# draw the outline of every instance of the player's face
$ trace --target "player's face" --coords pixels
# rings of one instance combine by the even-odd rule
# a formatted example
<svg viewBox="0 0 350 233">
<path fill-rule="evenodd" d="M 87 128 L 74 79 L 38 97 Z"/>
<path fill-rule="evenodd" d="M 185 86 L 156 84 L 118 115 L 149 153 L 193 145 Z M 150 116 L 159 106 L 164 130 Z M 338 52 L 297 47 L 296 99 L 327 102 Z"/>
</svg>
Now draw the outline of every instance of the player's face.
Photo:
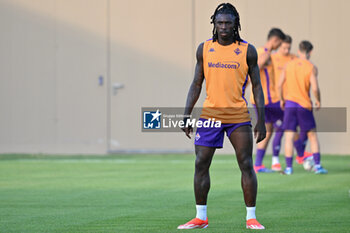
<svg viewBox="0 0 350 233">
<path fill-rule="evenodd" d="M 291 48 L 291 44 L 289 43 L 282 42 L 281 46 L 279 47 L 279 51 L 282 55 L 286 56 L 289 55 Z"/>
<path fill-rule="evenodd" d="M 271 38 L 272 40 L 272 50 L 275 50 L 279 48 L 282 42 L 282 41 L 279 37 L 275 36 Z"/>
<path fill-rule="evenodd" d="M 235 17 L 233 15 L 229 14 L 219 14 L 216 16 L 215 25 L 218 35 L 218 37 L 224 40 L 227 40 L 233 37 Z"/>
</svg>

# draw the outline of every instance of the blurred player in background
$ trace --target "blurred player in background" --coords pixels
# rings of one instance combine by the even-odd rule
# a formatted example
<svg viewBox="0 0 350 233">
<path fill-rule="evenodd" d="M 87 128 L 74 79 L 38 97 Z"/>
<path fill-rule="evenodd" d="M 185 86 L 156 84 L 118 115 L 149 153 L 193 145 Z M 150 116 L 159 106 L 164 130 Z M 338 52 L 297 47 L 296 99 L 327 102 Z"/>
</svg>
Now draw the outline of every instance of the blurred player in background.
<svg viewBox="0 0 350 233">
<path fill-rule="evenodd" d="M 295 58 L 295 55 L 291 54 L 290 52 L 292 44 L 292 40 L 291 36 L 285 34 L 285 38 L 281 44 L 277 52 L 272 54 L 271 53 L 271 58 L 273 66 L 274 73 L 277 93 L 278 93 L 278 84 L 282 73 L 285 68 L 286 64 L 290 61 Z M 282 137 L 283 137 L 282 121 L 280 118 L 278 121 L 274 123 L 275 133 L 275 135 L 273 141 L 272 150 L 273 148 L 272 166 L 272 170 L 279 171 L 281 171 L 281 166 L 279 160 L 279 154 L 281 146 Z"/>
<path fill-rule="evenodd" d="M 281 108 L 284 109 L 283 129 L 285 130 L 285 147 L 286 165 L 285 174 L 291 175 L 293 172 L 292 164 L 293 160 L 293 139 L 296 131 L 297 125 L 299 125 L 301 133 L 306 132 L 310 143 L 315 165 L 314 170 L 316 174 L 325 174 L 328 172 L 321 165 L 319 144 L 316 132 L 316 125 L 312 110 L 312 102 L 309 94 L 310 86 L 313 94 L 316 100 L 315 105 L 316 109 L 319 109 L 321 105 L 320 98 L 320 92 L 317 77 L 318 74 L 317 67 L 309 61 L 313 47 L 313 45 L 308 41 L 302 41 L 299 45 L 298 58 L 294 59 L 288 63 L 281 77 L 278 87 L 280 95 Z"/>
<path fill-rule="evenodd" d="M 196 218 L 178 227 L 180 229 L 208 228 L 207 209 L 207 197 L 210 187 L 209 169 L 216 148 L 222 148 L 225 131 L 236 152 L 236 156 L 241 172 L 241 180 L 247 212 L 246 219 L 246 227 L 252 229 L 265 229 L 256 219 L 255 212 L 257 189 L 257 181 L 252 162 L 252 150 L 253 142 L 250 118 L 244 94 L 249 75 L 252 83 L 254 96 L 258 111 L 258 120 L 254 132 L 258 142 L 264 139 L 266 134 L 264 115 L 264 98 L 259 75 L 259 68 L 257 64 L 257 53 L 254 46 L 242 40 L 239 34 L 240 24 L 239 15 L 235 7 L 227 2 L 218 6 L 211 18 L 214 25 L 212 39 L 200 44 L 197 50 L 197 60 L 194 79 L 192 83 L 187 97 L 185 115 L 190 115 L 199 97 L 204 79 L 206 80 L 206 89 L 207 97 L 204 104 L 200 120 L 204 122 L 214 118 L 222 122 L 221 127 L 198 128 L 195 137 L 195 150 L 196 154 L 194 184 L 194 188 L 196 203 Z M 193 128 L 186 126 L 183 130 L 189 138 Z"/>
<path fill-rule="evenodd" d="M 257 49 L 258 55 L 258 63 L 260 70 L 261 83 L 263 90 L 265 98 L 265 118 L 267 134 L 265 139 L 257 145 L 256 159 L 254 169 L 256 173 L 263 172 L 271 172 L 273 171 L 267 168 L 263 165 L 263 159 L 265 155 L 266 149 L 270 140 L 273 130 L 273 124 L 281 124 L 283 117 L 283 112 L 280 107 L 279 98 L 276 86 L 273 63 L 272 65 L 271 53 L 279 48 L 282 42 L 285 38 L 285 34 L 280 29 L 276 28 L 272 28 L 268 34 L 267 41 L 264 46 L 264 47 Z M 277 170 L 281 170 L 281 166 L 278 160 L 278 156 L 274 159 L 278 161 L 274 163 L 272 169 Z M 253 95 L 252 94 L 251 99 L 252 104 L 255 106 L 254 101 Z"/>
<path fill-rule="evenodd" d="M 275 83 L 278 84 L 280 80 L 281 75 L 285 68 L 288 63 L 296 57 L 295 55 L 290 53 L 292 44 L 292 37 L 288 35 L 285 35 L 285 38 L 282 43 L 277 52 L 272 54 L 271 58 L 274 70 L 275 79 Z M 281 166 L 279 160 L 279 156 L 283 134 L 282 121 L 278 120 L 274 125 L 275 131 L 275 135 L 273 141 L 273 145 L 272 170 L 279 171 L 281 170 Z M 295 135 L 294 144 L 295 149 L 296 147 L 297 155 L 296 159 L 297 163 L 302 164 L 304 159 L 312 155 L 311 153 L 305 152 L 305 148 L 307 141 L 307 133 L 303 132 Z M 285 88 L 283 94 L 286 94 Z M 276 89 L 278 89 L 278 85 L 276 85 Z"/>
</svg>

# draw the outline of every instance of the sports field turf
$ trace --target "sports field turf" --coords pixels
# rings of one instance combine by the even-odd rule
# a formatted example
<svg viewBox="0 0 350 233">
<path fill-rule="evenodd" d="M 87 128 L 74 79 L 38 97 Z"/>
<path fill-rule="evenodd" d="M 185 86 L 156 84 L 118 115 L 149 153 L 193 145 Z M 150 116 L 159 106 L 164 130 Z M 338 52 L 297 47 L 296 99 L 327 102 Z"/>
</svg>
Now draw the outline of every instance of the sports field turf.
<svg viewBox="0 0 350 233">
<path fill-rule="evenodd" d="M 179 232 L 176 227 L 195 217 L 194 199 L 192 184 L 194 160 L 194 155 L 135 155 L 103 156 L 55 156 L 33 155 L 0 155 L 0 232 L 130 232 Z M 329 171 L 329 175 L 315 175 L 303 170 L 300 165 L 295 165 L 295 173 L 291 176 L 277 174 L 258 174 L 259 186 L 257 214 L 259 220 L 268 229 L 264 232 L 350 232 L 350 156 L 323 156 L 323 164 Z M 214 159 L 211 170 L 212 184 L 208 204 L 209 228 L 201 230 L 188 230 L 192 232 L 250 232 L 245 227 L 245 209 L 240 184 L 240 174 L 234 156 L 217 155 Z M 270 161 L 272 157 L 267 157 L 266 166 Z"/>
</svg>

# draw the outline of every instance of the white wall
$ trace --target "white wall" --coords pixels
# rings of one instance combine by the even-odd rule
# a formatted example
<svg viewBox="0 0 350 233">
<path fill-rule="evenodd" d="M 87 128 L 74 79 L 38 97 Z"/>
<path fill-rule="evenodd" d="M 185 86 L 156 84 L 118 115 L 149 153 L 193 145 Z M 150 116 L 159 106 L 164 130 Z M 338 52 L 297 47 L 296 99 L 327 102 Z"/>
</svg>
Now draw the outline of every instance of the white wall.
<svg viewBox="0 0 350 233">
<path fill-rule="evenodd" d="M 16 153 L 106 153 L 106 85 L 98 87 L 98 76 L 106 76 L 106 40 L 107 20 L 106 16 L 107 8 L 106 1 L 92 0 L 57 1 L 52 0 L 32 1 L 25 0 L 21 1 L 0 1 L 1 28 L 4 28 L 0 41 L 1 51 L 0 88 L 1 98 L 0 102 L 1 116 L 0 151 Z"/>
</svg>

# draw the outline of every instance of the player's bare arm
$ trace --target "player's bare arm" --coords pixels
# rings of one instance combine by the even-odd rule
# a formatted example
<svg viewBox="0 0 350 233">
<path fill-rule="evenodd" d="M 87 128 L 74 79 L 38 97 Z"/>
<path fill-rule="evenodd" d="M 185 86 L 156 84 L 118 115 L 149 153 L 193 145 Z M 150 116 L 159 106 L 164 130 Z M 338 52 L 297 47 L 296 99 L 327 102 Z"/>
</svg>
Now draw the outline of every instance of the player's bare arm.
<svg viewBox="0 0 350 233">
<path fill-rule="evenodd" d="M 190 87 L 187 97 L 186 105 L 184 115 L 187 116 L 191 114 L 194 107 L 200 95 L 204 78 L 203 59 L 203 43 L 201 43 L 198 47 L 196 54 L 197 64 L 196 62 L 194 78 Z M 193 132 L 193 128 L 191 126 L 182 128 L 188 138 L 191 138 L 190 134 Z M 190 117 L 185 117 L 184 122 L 185 120 L 185 127 L 187 121 Z"/>
<path fill-rule="evenodd" d="M 315 104 L 317 111 L 320 108 L 321 104 L 320 90 L 319 88 L 317 76 L 318 76 L 318 70 L 316 66 L 314 66 L 310 79 L 310 83 L 313 94 L 315 96 L 316 102 L 315 100 Z"/>
<path fill-rule="evenodd" d="M 285 101 L 283 97 L 283 86 L 285 82 L 286 73 L 285 75 L 285 68 L 281 74 L 280 79 L 280 80 L 278 84 L 278 91 L 280 99 L 280 105 L 282 110 L 284 110 Z"/>
<path fill-rule="evenodd" d="M 254 137 L 256 138 L 256 142 L 258 143 L 263 140 L 266 136 L 265 119 L 265 110 L 264 105 L 265 107 L 263 91 L 261 85 L 260 78 L 260 74 L 259 67 L 257 61 L 258 58 L 257 53 L 255 47 L 249 44 L 247 54 L 248 73 L 250 77 L 252 85 L 252 88 L 254 96 L 254 100 L 257 107 L 258 116 L 257 123 L 254 129 Z"/>
<path fill-rule="evenodd" d="M 270 51 L 265 51 L 267 52 L 261 53 L 258 57 L 258 63 L 259 69 L 263 69 L 264 67 L 268 65 L 269 61 L 270 61 L 271 53 Z"/>
</svg>

